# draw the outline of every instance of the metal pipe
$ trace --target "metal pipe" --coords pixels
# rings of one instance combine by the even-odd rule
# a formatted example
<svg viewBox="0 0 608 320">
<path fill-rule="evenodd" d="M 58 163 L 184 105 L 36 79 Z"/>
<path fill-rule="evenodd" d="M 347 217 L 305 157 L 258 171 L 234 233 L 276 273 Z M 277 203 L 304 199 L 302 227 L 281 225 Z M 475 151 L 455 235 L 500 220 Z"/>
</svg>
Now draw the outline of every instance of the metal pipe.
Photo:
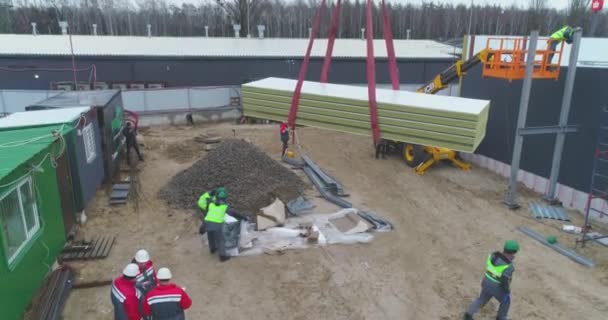
<svg viewBox="0 0 608 320">
<path fill-rule="evenodd" d="M 583 257 L 577 254 L 573 251 L 558 244 L 549 244 L 543 235 L 535 231 L 523 226 L 516 228 L 521 232 L 539 242 L 553 249 L 563 255 L 578 263 L 587 267 L 594 267 L 595 265 L 593 261 Z"/>
<path fill-rule="evenodd" d="M 581 28 L 580 30 L 575 31 L 573 44 L 570 52 L 570 56 L 563 98 L 562 102 L 559 122 L 559 126 L 563 127 L 567 126 L 570 109 L 577 66 L 578 57 L 582 32 Z M 545 198 L 552 201 L 556 199 L 556 189 L 561 163 L 562 154 L 565 141 L 566 132 L 559 132 L 556 138 L 549 181 L 549 188 Z"/>
<path fill-rule="evenodd" d="M 536 30 L 531 32 L 527 58 L 526 63 L 525 76 L 522 87 L 518 118 L 511 164 L 511 170 L 508 188 L 504 203 L 511 209 L 515 209 L 519 208 L 519 204 L 517 202 L 517 176 L 520 166 L 521 154 L 523 143 L 523 135 L 520 134 L 520 130 L 525 128 L 528 106 L 532 83 L 532 76 L 539 32 Z"/>
</svg>

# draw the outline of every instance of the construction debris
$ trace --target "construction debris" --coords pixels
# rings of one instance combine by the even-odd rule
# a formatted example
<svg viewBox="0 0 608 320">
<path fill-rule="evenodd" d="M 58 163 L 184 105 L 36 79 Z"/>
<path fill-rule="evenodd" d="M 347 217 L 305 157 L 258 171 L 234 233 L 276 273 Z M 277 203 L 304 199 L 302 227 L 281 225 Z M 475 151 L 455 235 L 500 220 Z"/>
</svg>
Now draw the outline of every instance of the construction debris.
<svg viewBox="0 0 608 320">
<path fill-rule="evenodd" d="M 302 169 L 307 176 L 323 197 L 330 202 L 335 204 L 343 208 L 353 208 L 352 204 L 348 201 L 342 198 L 340 195 L 345 196 L 346 194 L 342 185 L 334 178 L 327 174 L 307 156 L 301 156 L 305 161 L 283 157 L 283 161 L 299 169 Z M 357 210 L 357 214 L 371 224 L 375 231 L 388 231 L 393 230 L 393 225 L 385 219 L 374 213 Z"/>
<path fill-rule="evenodd" d="M 201 194 L 224 184 L 228 192 L 230 205 L 241 214 L 253 215 L 263 207 L 267 206 L 276 198 L 286 202 L 300 196 L 306 187 L 303 181 L 294 173 L 271 158 L 252 144 L 239 139 L 229 139 L 220 143 L 217 148 L 209 152 L 206 157 L 196 162 L 189 168 L 175 175 L 161 190 L 159 194 L 162 199 L 166 200 L 171 207 L 182 209 L 196 209 L 196 201 Z"/>
<path fill-rule="evenodd" d="M 565 221 L 570 221 L 569 215 L 568 215 L 563 207 L 555 206 L 548 206 L 536 201 L 530 203 L 529 206 L 530 211 L 533 216 L 538 219 L 551 219 Z"/>
<path fill-rule="evenodd" d="M 61 261 L 81 260 L 90 260 L 107 258 L 115 242 L 115 236 L 100 236 L 91 241 L 79 241 L 70 243 L 65 246 L 61 253 L 60 258 Z"/>
<path fill-rule="evenodd" d="M 311 201 L 301 196 L 297 198 L 288 202 L 287 205 L 288 212 L 293 215 L 299 215 L 310 211 L 316 207 L 316 205 Z"/>
<path fill-rule="evenodd" d="M 245 256 L 263 254 L 282 254 L 285 250 L 296 249 L 301 249 L 334 244 L 346 244 L 369 243 L 374 239 L 371 233 L 361 230 L 365 229 L 369 230 L 371 226 L 366 224 L 363 220 L 358 219 L 358 209 L 351 208 L 330 214 L 312 214 L 299 217 L 290 218 L 285 221 L 284 227 L 275 227 L 269 228 L 263 231 L 257 231 L 251 230 L 246 232 L 242 232 L 241 236 L 246 238 L 240 243 L 251 243 L 250 247 L 242 250 L 239 254 Z M 353 223 L 354 220 L 356 226 L 365 225 L 365 228 L 354 227 L 350 228 Z M 338 227 L 332 222 L 337 222 Z M 340 231 L 345 228 L 346 232 Z"/>
<path fill-rule="evenodd" d="M 339 196 L 347 196 L 347 194 L 344 190 L 343 186 L 337 180 L 326 173 L 307 155 L 302 155 L 302 158 L 306 165 L 311 168 L 323 183 L 326 190 L 330 191 L 330 192 Z"/>
<path fill-rule="evenodd" d="M 392 223 L 380 216 L 375 213 L 367 211 L 358 211 L 357 214 L 367 221 L 373 225 L 374 229 L 374 231 L 381 232 L 385 232 L 390 231 L 394 229 Z"/>
<path fill-rule="evenodd" d="M 72 269 L 66 266 L 61 266 L 61 267 L 52 272 L 47 278 L 43 286 L 39 291 L 39 295 L 35 299 L 32 304 L 33 308 L 32 313 L 32 319 L 43 320 L 60 320 L 64 305 L 71 290 L 74 278 L 74 273 Z"/>
<path fill-rule="evenodd" d="M 359 215 L 354 212 L 350 212 L 341 217 L 334 218 L 329 220 L 336 228 L 345 234 L 351 234 L 368 231 L 373 226 L 366 221 L 367 220 L 362 219 Z"/>
<path fill-rule="evenodd" d="M 564 255 L 574 261 L 582 265 L 589 267 L 594 267 L 594 262 L 586 258 L 579 255 L 572 250 L 564 247 L 557 243 L 553 244 L 549 243 L 545 237 L 541 234 L 537 232 L 526 227 L 521 226 L 521 227 L 516 228 L 521 232 L 530 237 L 547 246 Z"/>
<path fill-rule="evenodd" d="M 267 229 L 271 227 L 282 225 L 285 221 L 286 217 L 285 212 L 285 206 L 283 202 L 276 198 L 273 203 L 268 206 L 261 209 L 260 210 L 257 215 L 257 230 L 263 230 Z"/>
</svg>

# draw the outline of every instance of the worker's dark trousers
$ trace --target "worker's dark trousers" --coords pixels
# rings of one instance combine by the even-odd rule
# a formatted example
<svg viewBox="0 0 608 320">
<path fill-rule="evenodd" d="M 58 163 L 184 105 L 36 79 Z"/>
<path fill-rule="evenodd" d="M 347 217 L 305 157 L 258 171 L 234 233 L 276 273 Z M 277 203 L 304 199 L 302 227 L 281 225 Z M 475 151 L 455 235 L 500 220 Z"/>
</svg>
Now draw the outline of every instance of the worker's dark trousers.
<svg viewBox="0 0 608 320">
<path fill-rule="evenodd" d="M 497 320 L 506 320 L 510 304 L 504 302 L 505 297 L 506 293 L 502 287 L 498 284 L 492 282 L 486 278 L 483 279 L 481 287 L 482 287 L 480 295 L 476 300 L 471 303 L 466 312 L 468 315 L 472 316 L 478 312 L 490 299 L 494 297 L 500 304 L 497 315 Z"/>
<path fill-rule="evenodd" d="M 559 41 L 551 40 L 547 41 L 549 42 L 548 45 L 549 51 L 551 51 L 548 55 L 547 62 L 547 64 L 551 64 L 555 53 L 553 51 L 555 51 L 559 43 Z"/>
<path fill-rule="evenodd" d="M 226 256 L 226 252 L 224 244 L 223 231 L 223 223 L 216 223 L 205 221 L 205 225 L 207 233 L 208 239 L 209 249 L 213 254 L 217 250 L 220 256 Z"/>
<path fill-rule="evenodd" d="M 130 156 L 131 148 L 135 149 L 136 152 L 138 156 L 139 160 L 143 160 L 143 158 L 141 154 L 137 143 L 131 144 L 132 143 L 127 143 L 127 150 L 126 154 L 127 158 L 127 163 L 130 164 Z"/>
</svg>

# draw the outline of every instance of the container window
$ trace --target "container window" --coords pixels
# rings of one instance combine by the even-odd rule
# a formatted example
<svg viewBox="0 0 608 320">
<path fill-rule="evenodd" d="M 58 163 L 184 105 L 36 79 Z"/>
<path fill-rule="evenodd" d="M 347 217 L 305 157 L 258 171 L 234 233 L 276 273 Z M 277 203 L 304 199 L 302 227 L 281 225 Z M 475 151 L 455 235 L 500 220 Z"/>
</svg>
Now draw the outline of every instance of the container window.
<svg viewBox="0 0 608 320">
<path fill-rule="evenodd" d="M 92 123 L 90 123 L 84 127 L 82 131 L 83 140 L 85 148 L 85 154 L 87 163 L 91 163 L 95 160 L 97 156 L 96 151 L 96 146 L 94 138 L 94 133 L 92 125 Z"/>
<path fill-rule="evenodd" d="M 14 187 L 14 188 L 0 198 L 0 219 L 1 231 L 4 242 L 5 250 L 9 265 L 14 261 L 19 254 L 27 245 L 29 241 L 33 238 L 40 228 L 39 218 L 31 178 L 28 178 Z"/>
</svg>

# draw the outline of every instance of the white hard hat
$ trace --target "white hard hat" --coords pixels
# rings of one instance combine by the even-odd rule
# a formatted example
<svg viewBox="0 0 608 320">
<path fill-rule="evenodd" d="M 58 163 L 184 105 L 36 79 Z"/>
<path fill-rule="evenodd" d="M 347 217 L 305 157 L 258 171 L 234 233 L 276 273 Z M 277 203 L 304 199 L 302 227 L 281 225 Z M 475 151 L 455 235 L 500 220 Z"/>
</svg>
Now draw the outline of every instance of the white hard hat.
<svg viewBox="0 0 608 320">
<path fill-rule="evenodd" d="M 149 261 L 150 259 L 149 253 L 144 249 L 141 249 L 137 251 L 135 255 L 135 261 L 138 263 L 145 263 Z"/>
<path fill-rule="evenodd" d="M 139 273 L 140 272 L 139 268 L 136 264 L 132 263 L 129 263 L 123 270 L 123 275 L 129 277 L 136 277 Z"/>
<path fill-rule="evenodd" d="M 171 271 L 168 268 L 164 267 L 162 268 L 160 268 L 157 273 L 157 278 L 160 280 L 170 280 L 172 277 Z"/>
</svg>

